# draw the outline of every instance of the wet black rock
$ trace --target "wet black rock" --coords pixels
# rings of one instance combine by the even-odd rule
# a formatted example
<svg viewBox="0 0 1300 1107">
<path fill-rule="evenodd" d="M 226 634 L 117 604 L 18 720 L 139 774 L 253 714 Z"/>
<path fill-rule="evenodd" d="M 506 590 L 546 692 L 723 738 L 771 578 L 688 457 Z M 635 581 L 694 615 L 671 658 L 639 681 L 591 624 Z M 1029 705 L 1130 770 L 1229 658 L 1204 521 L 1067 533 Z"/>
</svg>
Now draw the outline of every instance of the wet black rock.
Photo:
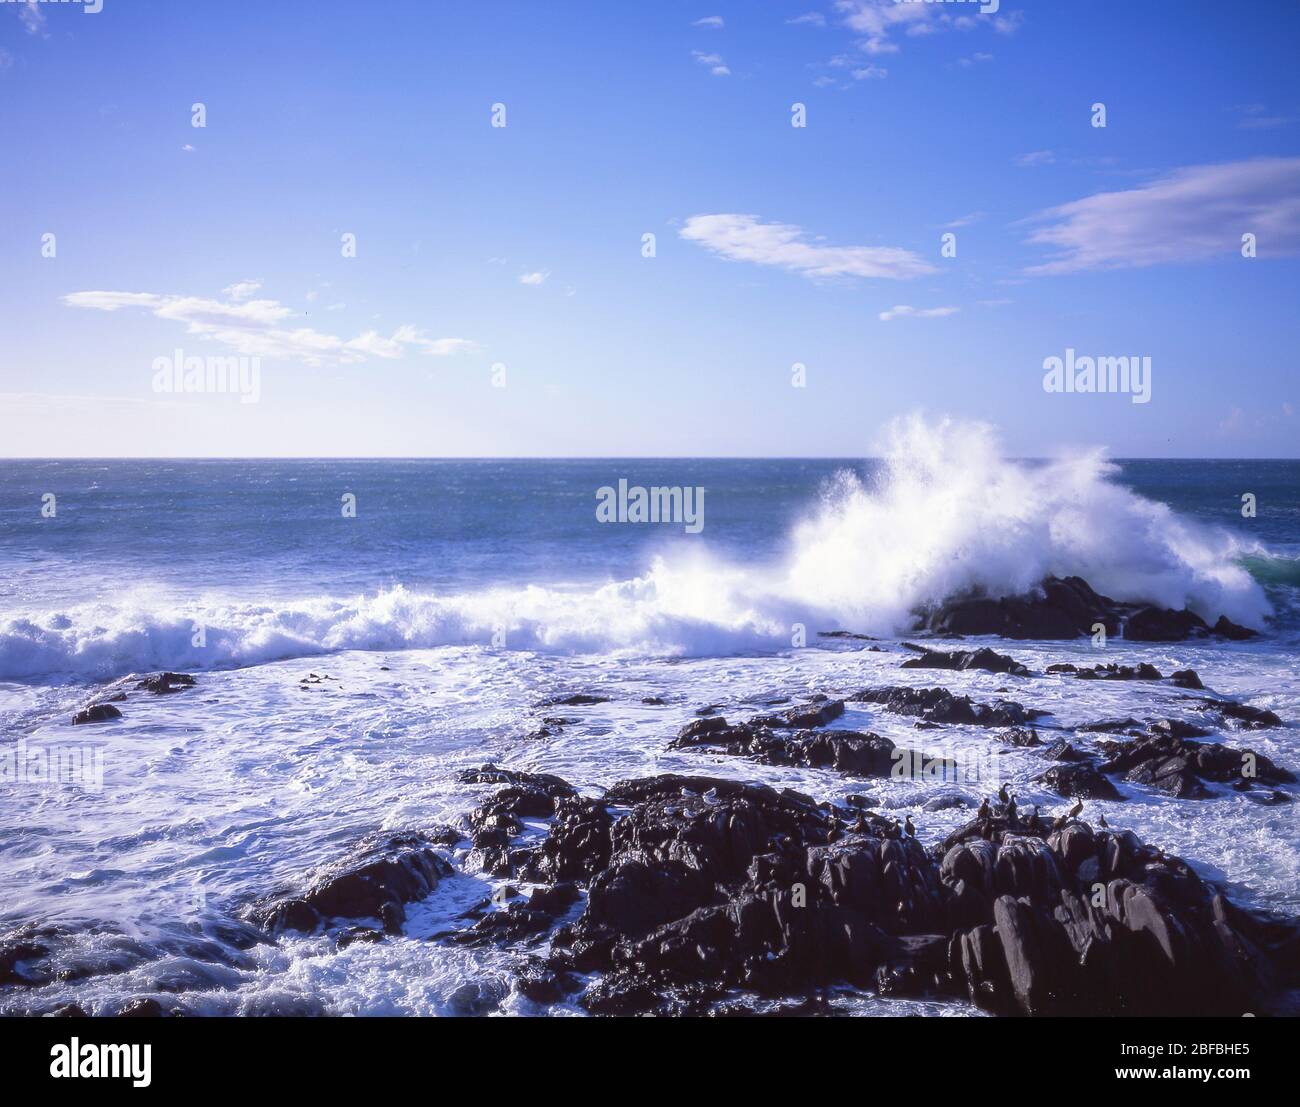
<svg viewBox="0 0 1300 1107">
<path fill-rule="evenodd" d="M 1119 800 L 1123 798 L 1109 779 L 1100 773 L 1090 762 L 1065 762 L 1049 769 L 1038 778 L 1043 784 L 1058 795 L 1068 798 Z"/>
<path fill-rule="evenodd" d="M 162 1005 L 154 998 L 138 998 L 127 1002 L 118 1013 L 116 1017 L 123 1018 L 152 1018 L 161 1017 L 165 1014 Z"/>
<path fill-rule="evenodd" d="M 994 736 L 999 742 L 1015 747 L 1036 747 L 1042 744 L 1040 737 L 1036 729 L 1032 727 L 1010 727 L 999 732 Z"/>
<path fill-rule="evenodd" d="M 112 704 L 106 703 L 99 703 L 87 707 L 77 712 L 72 719 L 72 725 L 81 725 L 107 721 L 122 717 L 122 712 Z"/>
<path fill-rule="evenodd" d="M 1235 641 L 1247 640 L 1258 636 L 1258 632 L 1252 629 L 1235 624 L 1225 616 L 1220 615 L 1213 628 L 1213 633 L 1218 636 Z"/>
<path fill-rule="evenodd" d="M 885 687 L 881 689 L 865 690 L 848 697 L 849 701 L 878 703 L 891 712 L 918 717 L 928 722 L 1003 727 L 1021 726 L 1047 713 L 1026 707 L 1013 701 L 998 699 L 988 704 L 973 703 L 968 696 L 957 696 L 942 688 Z"/>
<path fill-rule="evenodd" d="M 602 695 L 583 693 L 576 693 L 571 695 L 553 697 L 545 700 L 536 706 L 540 707 L 569 706 L 585 706 L 611 702 L 611 698 Z"/>
<path fill-rule="evenodd" d="M 1273 996 L 1294 982 L 1300 931 L 1290 922 L 1259 919 L 1234 907 L 1179 860 L 1144 845 L 1128 832 L 1097 832 L 1075 821 L 1055 832 L 1041 819 L 976 818 L 930 855 L 891 820 L 818 804 L 799 793 L 717 778 L 670 775 L 620 782 L 600 801 L 564 797 L 545 841 L 511 843 L 510 862 L 522 880 L 568 871 L 587 892 L 578 918 L 551 929 L 548 959 L 527 958 L 516 986 L 522 995 L 551 1004 L 585 986 L 579 974 L 598 974 L 577 999 L 597 1014 L 695 1014 L 724 1011 L 739 993 L 796 997 L 837 981 L 873 988 L 883 995 L 965 997 L 995 1012 L 1010 1014 L 1236 1014 L 1267 1011 Z M 479 921 L 473 940 L 531 944 L 542 932 Z M 537 907 L 535 897 L 498 914 Z"/>
<path fill-rule="evenodd" d="M 973 636 L 994 635 L 1015 639 L 1069 639 L 1094 634 L 1099 623 L 1108 635 L 1134 641 L 1180 641 L 1214 635 L 1235 640 L 1257 633 L 1221 617 L 1212 628 L 1191 610 L 1173 611 L 1145 604 L 1121 603 L 1095 592 L 1081 577 L 1073 576 L 1064 578 L 1048 577 L 1035 589 L 1020 596 L 996 598 L 980 595 L 958 596 L 917 614 L 917 627 L 939 636 Z"/>
<path fill-rule="evenodd" d="M 152 675 L 137 682 L 136 688 L 155 694 L 168 694 L 178 692 L 195 685 L 196 681 L 192 675 L 170 672 L 165 672 Z"/>
<path fill-rule="evenodd" d="M 1232 701 L 1207 700 L 1196 706 L 1201 710 L 1217 711 L 1226 720 L 1239 724 L 1243 729 L 1262 729 L 1280 726 L 1282 722 L 1279 716 L 1270 710 L 1258 708 L 1248 704 L 1243 704 Z"/>
<path fill-rule="evenodd" d="M 1220 744 L 1194 741 L 1177 733 L 1155 733 L 1150 736 L 1134 740 L 1105 743 L 1109 759 L 1099 766 L 1101 772 L 1124 775 L 1126 780 L 1149 787 L 1176 798 L 1200 799 L 1210 795 L 1202 781 L 1232 784 L 1240 782 L 1272 785 L 1296 782 L 1295 774 L 1276 765 L 1264 755 L 1247 750 L 1238 750 Z"/>
<path fill-rule="evenodd" d="M 250 916 L 269 931 L 294 930 L 309 933 L 335 919 L 378 919 L 387 933 L 398 933 L 405 919 L 404 904 L 424 898 L 437 887 L 440 879 L 452 874 L 451 866 L 436 852 L 428 838 L 417 832 L 378 834 L 362 842 L 352 854 L 321 869 L 301 892 L 285 891 L 274 893 L 252 906 Z"/>
<path fill-rule="evenodd" d="M 908 668 L 946 669 L 958 671 L 977 670 L 1023 676 L 1029 675 L 1030 669 L 1008 656 L 999 654 L 988 648 L 981 648 L 976 650 L 947 652 L 926 649 L 920 656 L 906 659 L 899 667 Z"/>
<path fill-rule="evenodd" d="M 819 696 L 807 705 L 791 708 L 784 712 L 759 717 L 751 721 L 751 725 L 773 728 L 795 728 L 808 729 L 827 725 L 843 714 L 845 707 L 844 700 L 831 700 L 825 696 Z"/>
<path fill-rule="evenodd" d="M 862 777 L 886 776 L 896 771 L 905 775 L 913 775 L 912 766 L 917 761 L 925 762 L 925 756 L 897 749 L 891 740 L 873 733 L 844 730 L 804 730 L 793 732 L 770 730 L 761 720 L 733 726 L 722 717 L 689 723 L 670 744 L 670 750 L 705 746 L 719 747 L 732 756 L 746 756 L 762 763 L 828 768 L 844 774 Z M 839 711 L 843 710 L 842 702 L 836 701 Z"/>
<path fill-rule="evenodd" d="M 1205 688 L 1196 670 L 1188 669 L 1175 671 L 1171 674 L 1170 681 L 1176 686 L 1188 689 L 1199 690 Z"/>
</svg>

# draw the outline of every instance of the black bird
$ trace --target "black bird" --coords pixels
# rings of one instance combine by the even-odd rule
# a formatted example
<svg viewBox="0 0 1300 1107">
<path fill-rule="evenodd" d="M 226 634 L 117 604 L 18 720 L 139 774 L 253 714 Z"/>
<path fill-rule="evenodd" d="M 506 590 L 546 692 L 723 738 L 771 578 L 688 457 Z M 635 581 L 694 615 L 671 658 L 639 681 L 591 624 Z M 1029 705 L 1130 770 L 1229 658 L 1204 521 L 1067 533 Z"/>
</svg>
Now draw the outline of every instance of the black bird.
<svg viewBox="0 0 1300 1107">
<path fill-rule="evenodd" d="M 1006 815 L 1008 826 L 1014 826 L 1017 818 L 1017 803 L 1014 795 L 1010 797 L 1006 807 Z"/>
<path fill-rule="evenodd" d="M 986 796 L 982 801 L 977 813 L 977 818 L 982 821 L 986 821 L 990 818 L 991 810 L 989 800 Z"/>
<path fill-rule="evenodd" d="M 1061 815 L 1054 818 L 1052 825 L 1053 830 L 1056 831 L 1062 830 L 1066 826 L 1068 819 L 1066 815 Z"/>
<path fill-rule="evenodd" d="M 997 794 L 999 801 L 1005 805 L 1010 801 L 1010 796 L 1006 784 L 1003 782 Z"/>
<path fill-rule="evenodd" d="M 1108 824 L 1103 813 L 1099 817 L 1099 825 L 1103 828 L 1108 828 Z"/>
<path fill-rule="evenodd" d="M 1074 806 L 1068 813 L 1068 817 L 1072 819 L 1079 817 L 1083 810 L 1084 806 L 1082 799 L 1079 799 Z"/>
<path fill-rule="evenodd" d="M 908 836 L 915 837 L 916 831 L 909 814 L 905 817 L 904 829 Z"/>
</svg>

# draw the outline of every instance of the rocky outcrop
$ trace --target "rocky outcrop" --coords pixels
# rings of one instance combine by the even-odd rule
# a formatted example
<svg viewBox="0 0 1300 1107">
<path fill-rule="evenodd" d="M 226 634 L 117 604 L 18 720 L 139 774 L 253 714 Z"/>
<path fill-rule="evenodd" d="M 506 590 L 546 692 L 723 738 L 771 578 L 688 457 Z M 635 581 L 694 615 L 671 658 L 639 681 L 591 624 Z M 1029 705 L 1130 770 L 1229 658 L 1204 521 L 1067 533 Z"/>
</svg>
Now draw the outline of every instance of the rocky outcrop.
<svg viewBox="0 0 1300 1107">
<path fill-rule="evenodd" d="M 987 647 L 976 650 L 948 652 L 924 649 L 920 656 L 907 659 L 901 664 L 900 668 L 915 668 L 942 669 L 959 671 L 976 670 L 1022 676 L 1029 675 L 1030 669 L 1008 656 L 999 654 Z"/>
<path fill-rule="evenodd" d="M 562 797 L 549 834 L 540 842 L 511 844 L 510 869 L 522 881 L 572 881 L 586 892 L 579 915 L 549 931 L 549 956 L 528 959 L 520 985 L 547 1003 L 582 987 L 582 974 L 597 974 L 578 1000 L 595 1014 L 702 1013 L 739 990 L 765 996 L 800 996 L 812 989 L 842 981 L 893 996 L 967 997 L 991 1011 L 1008 1014 L 1236 1015 L 1266 1012 L 1271 998 L 1293 980 L 1296 926 L 1242 913 L 1184 864 L 1122 831 L 1099 831 L 1073 820 L 1054 830 L 1037 818 L 1009 825 L 1005 816 L 979 816 L 931 854 L 888 819 L 820 804 L 798 793 L 717 778 L 668 775 L 619 783 L 599 801 Z M 522 932 L 504 920 L 488 926 L 478 921 L 471 940 L 516 941 Z M 524 919 L 533 898 L 496 914 Z M 529 925 L 522 939 L 535 943 L 541 933 Z"/>
<path fill-rule="evenodd" d="M 1253 783 L 1267 784 L 1295 783 L 1296 777 L 1290 771 L 1277 766 L 1266 757 L 1249 750 L 1238 750 L 1220 744 L 1195 741 L 1174 727 L 1135 740 L 1103 743 L 1109 758 L 1099 766 L 1100 772 L 1123 775 L 1124 779 L 1177 798 L 1204 798 L 1210 794 L 1201 781 L 1225 783 L 1246 791 Z"/>
<path fill-rule="evenodd" d="M 927 763 L 925 756 L 908 750 L 898 750 L 890 739 L 873 733 L 844 730 L 803 730 L 792 733 L 772 731 L 760 720 L 735 726 L 728 724 L 725 718 L 717 717 L 690 723 L 681 730 L 669 748 L 682 749 L 703 746 L 717 747 L 734 756 L 745 756 L 762 763 L 827 768 L 851 776 L 878 777 L 892 774 L 912 775 L 916 762 Z"/>
<path fill-rule="evenodd" d="M 1027 707 L 1013 701 L 998 699 L 989 704 L 974 703 L 968 696 L 958 696 L 941 688 L 887 687 L 860 691 L 846 698 L 853 702 L 877 703 L 891 712 L 917 717 L 929 722 L 999 727 L 1021 726 L 1047 713 Z"/>
<path fill-rule="evenodd" d="M 254 921 L 272 932 L 291 930 L 310 933 L 334 920 L 377 919 L 386 933 L 398 933 L 405 919 L 404 904 L 424 898 L 437 887 L 440 879 L 452 874 L 451 866 L 435 851 L 433 842 L 420 832 L 382 833 L 364 841 L 351 855 L 322 869 L 302 890 L 275 893 L 251 907 L 249 914 Z"/>
<path fill-rule="evenodd" d="M 995 598 L 979 595 L 958 596 L 918 613 L 917 627 L 939 636 L 973 636 L 994 635 L 1015 639 L 1070 639 L 1095 633 L 1096 626 L 1104 627 L 1106 635 L 1134 641 L 1171 642 L 1214 635 L 1234 640 L 1252 637 L 1258 632 L 1235 624 L 1222 615 L 1212 628 L 1202 618 L 1189 610 L 1175 611 L 1146 604 L 1120 603 L 1096 592 L 1081 578 L 1074 576 L 1064 578 L 1048 577 L 1034 590 L 1019 596 Z"/>
<path fill-rule="evenodd" d="M 1088 761 L 1067 761 L 1050 768 L 1038 778 L 1046 787 L 1062 797 L 1069 798 L 1120 800 L 1124 798 L 1110 781 Z"/>
<path fill-rule="evenodd" d="M 135 688 L 155 694 L 166 694 L 175 693 L 194 686 L 197 682 L 192 675 L 170 672 L 162 672 L 140 680 L 136 683 Z"/>
<path fill-rule="evenodd" d="M 116 707 L 108 703 L 96 703 L 76 712 L 72 719 L 72 725 L 82 725 L 107 721 L 122 717 L 122 712 Z"/>
</svg>

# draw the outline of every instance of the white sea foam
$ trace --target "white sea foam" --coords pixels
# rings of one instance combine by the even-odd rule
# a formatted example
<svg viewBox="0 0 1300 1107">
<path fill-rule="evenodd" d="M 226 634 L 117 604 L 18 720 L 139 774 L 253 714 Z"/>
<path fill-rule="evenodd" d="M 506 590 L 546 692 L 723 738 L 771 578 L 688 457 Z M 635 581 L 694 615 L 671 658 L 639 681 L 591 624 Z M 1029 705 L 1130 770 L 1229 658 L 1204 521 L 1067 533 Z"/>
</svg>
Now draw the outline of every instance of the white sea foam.
<svg viewBox="0 0 1300 1107">
<path fill-rule="evenodd" d="M 546 651 L 698 656 L 789 647 L 802 625 L 810 639 L 818 630 L 845 627 L 878 634 L 906 633 L 918 606 L 977 589 L 996 597 L 1024 592 L 1049 575 L 1081 575 L 1099 591 L 1120 600 L 1144 600 L 1261 627 L 1271 610 L 1263 591 L 1239 561 L 1258 552 L 1223 531 L 1180 517 L 1165 505 L 1137 495 L 1114 481 L 1117 471 L 1098 450 L 1036 464 L 1005 460 L 991 427 L 947 420 L 931 424 L 914 417 L 894 424 L 883 447 L 887 465 L 871 487 L 843 473 L 790 536 L 783 565 L 759 569 L 701 554 L 657 560 L 636 579 L 564 589 L 530 584 L 443 596 L 393 587 L 374 595 L 312 597 L 290 602 L 207 601 L 190 605 L 131 592 L 114 602 L 27 613 L 0 621 L 0 680 L 62 673 L 105 678 L 143 669 L 232 667 L 340 651 L 486 645 Z"/>
</svg>

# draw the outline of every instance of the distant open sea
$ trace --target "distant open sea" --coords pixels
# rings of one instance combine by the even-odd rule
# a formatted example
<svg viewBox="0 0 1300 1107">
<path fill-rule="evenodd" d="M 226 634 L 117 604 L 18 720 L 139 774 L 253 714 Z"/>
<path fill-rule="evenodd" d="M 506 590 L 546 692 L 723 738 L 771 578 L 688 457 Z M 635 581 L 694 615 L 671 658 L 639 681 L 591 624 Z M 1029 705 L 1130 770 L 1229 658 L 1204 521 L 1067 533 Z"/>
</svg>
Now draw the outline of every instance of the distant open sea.
<svg viewBox="0 0 1300 1107">
<path fill-rule="evenodd" d="M 1290 725 L 1252 735 L 1253 747 L 1296 769 L 1300 710 L 1300 461 L 1005 461 L 976 434 L 877 460 L 478 460 L 0 461 L 0 730 L 6 743 L 94 743 L 104 756 L 102 790 L 0 784 L 0 928 L 37 921 L 62 927 L 68 977 L 37 988 L 0 988 L 0 1011 L 42 1011 L 70 1001 L 106 1013 L 128 996 L 166 990 L 198 1013 L 450 1013 L 469 982 L 508 980 L 507 954 L 421 941 L 482 895 L 480 882 L 460 874 L 411 913 L 406 940 L 339 947 L 309 936 L 249 950 L 224 944 L 223 929 L 255 895 L 328 859 L 368 830 L 452 821 L 477 801 L 456 773 L 488 761 L 559 774 L 585 788 L 652 771 L 711 772 L 839 798 L 853 785 L 829 771 L 738 763 L 665 746 L 699 706 L 898 682 L 897 656 L 816 636 L 840 628 L 876 635 L 891 648 L 907 636 L 915 608 L 965 590 L 1018 593 L 1049 574 L 1083 576 L 1101 593 L 1228 616 L 1264 632 L 1249 643 L 1111 644 L 1106 659 L 1199 670 L 1208 687 L 1276 710 Z M 1233 793 L 1194 805 L 1131 792 L 1121 823 L 1189 860 L 1247 904 L 1300 912 L 1300 834 L 1292 805 L 1264 809 Z M 598 522 L 598 490 L 619 484 L 703 490 L 703 526 Z M 128 698 L 120 721 L 72 729 L 69 717 L 107 681 L 163 669 L 195 672 L 200 684 L 181 695 Z M 1033 702 L 1067 724 L 1129 712 L 1132 687 L 1044 678 Z M 536 703 L 549 694 L 596 688 L 611 698 L 553 737 L 537 739 Z M 884 807 L 914 813 L 927 845 L 954 827 L 961 810 L 922 814 L 919 783 L 886 781 Z M 1008 749 L 1003 765 L 1026 805 L 1061 803 L 1033 780 L 1041 765 L 1028 750 Z M 1094 659 L 1085 640 L 1001 645 L 1032 666 Z M 997 691 L 1005 677 L 959 672 L 948 684 L 979 695 Z M 862 1012 L 907 1014 L 927 1006 L 861 994 Z M 905 741 L 905 722 L 884 716 L 847 722 Z M 180 942 L 199 932 L 216 952 L 205 960 Z M 1141 690 L 1173 712 L 1176 690 Z M 504 1010 L 532 1011 L 530 1002 L 510 992 Z"/>
</svg>

